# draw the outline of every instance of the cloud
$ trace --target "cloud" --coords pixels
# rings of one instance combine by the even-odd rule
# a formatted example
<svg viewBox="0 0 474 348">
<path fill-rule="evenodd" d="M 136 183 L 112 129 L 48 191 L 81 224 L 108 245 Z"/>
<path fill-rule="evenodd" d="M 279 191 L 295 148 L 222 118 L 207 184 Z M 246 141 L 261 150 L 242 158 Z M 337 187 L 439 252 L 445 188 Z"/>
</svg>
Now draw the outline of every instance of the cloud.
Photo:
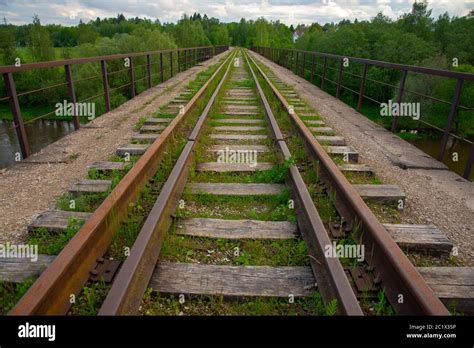
<svg viewBox="0 0 474 348">
<path fill-rule="evenodd" d="M 243 17 L 247 19 L 255 19 L 261 17 L 273 20 L 278 19 L 287 24 L 337 22 L 343 19 L 351 19 L 368 20 L 380 12 L 394 19 L 411 9 L 412 0 L 255 0 L 218 0 L 212 1 L 202 0 L 99 0 L 0 0 L 0 19 L 4 16 L 8 22 L 16 24 L 30 23 L 33 15 L 38 14 L 44 24 L 53 23 L 67 25 L 76 25 L 81 18 L 85 22 L 100 17 L 113 17 L 122 12 L 127 17 L 136 17 L 158 19 L 163 22 L 175 22 L 184 14 L 191 14 L 195 12 L 205 13 L 211 17 L 216 17 L 225 22 L 238 21 Z M 447 11 L 452 15 L 463 16 L 474 8 L 474 0 L 438 0 L 431 2 L 429 6 L 433 9 L 433 15 L 437 16 Z"/>
</svg>

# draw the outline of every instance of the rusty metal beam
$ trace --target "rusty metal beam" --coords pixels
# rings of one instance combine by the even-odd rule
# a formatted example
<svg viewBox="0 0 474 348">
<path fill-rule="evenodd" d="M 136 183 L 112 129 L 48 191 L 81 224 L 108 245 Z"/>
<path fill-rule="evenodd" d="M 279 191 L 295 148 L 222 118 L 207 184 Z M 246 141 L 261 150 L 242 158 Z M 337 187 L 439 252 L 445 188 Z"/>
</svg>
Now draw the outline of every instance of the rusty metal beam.
<svg viewBox="0 0 474 348">
<path fill-rule="evenodd" d="M 73 122 L 75 130 L 78 130 L 80 127 L 78 116 L 76 112 L 76 103 L 77 103 L 74 85 L 74 82 L 72 77 L 72 73 L 71 66 L 66 64 L 65 69 L 66 77 L 68 89 L 68 93 L 70 101 L 74 106 L 72 112 Z"/>
<path fill-rule="evenodd" d="M 128 256 L 114 282 L 100 310 L 99 315 L 130 315 L 137 314 L 144 294 L 156 265 L 164 236 L 172 222 L 172 215 L 176 210 L 177 204 L 186 183 L 192 161 L 194 149 L 206 118 L 228 74 L 232 61 L 231 59 L 223 76 L 198 120 L 188 141 L 163 187 L 161 192 L 142 228 Z"/>
<path fill-rule="evenodd" d="M 336 200 L 343 202 L 347 209 L 351 211 L 360 223 L 363 230 L 361 239 L 367 250 L 372 250 L 369 265 L 374 267 L 376 275 L 379 279 L 390 303 L 394 307 L 398 314 L 407 315 L 450 315 L 448 311 L 422 277 L 388 233 L 384 227 L 339 169 L 300 118 L 295 111 L 291 111 L 288 103 L 260 68 L 256 65 L 259 72 L 271 88 L 273 92 L 288 112 L 290 118 L 293 122 L 306 143 L 312 157 L 319 162 L 322 172 L 320 176 L 336 193 Z"/>
<path fill-rule="evenodd" d="M 4 73 L 3 75 L 7 94 L 9 98 L 12 115 L 13 116 L 14 124 L 23 158 L 28 157 L 31 153 L 27 136 L 22 117 L 16 89 L 15 84 L 12 73 Z"/>
<path fill-rule="evenodd" d="M 298 212 L 298 224 L 311 256 L 310 260 L 314 276 L 317 281 L 318 287 L 327 303 L 333 299 L 337 299 L 338 308 L 341 314 L 350 315 L 363 315 L 363 311 L 360 307 L 340 262 L 337 258 L 328 258 L 324 256 L 327 246 L 331 246 L 331 241 L 312 199 L 305 183 L 298 169 L 294 164 L 289 167 L 290 178 L 289 185 L 296 197 Z M 246 59 L 255 82 L 259 94 L 262 101 L 278 147 L 286 160 L 291 159 L 291 154 L 283 138 L 282 134 L 269 103 L 251 66 L 246 55 Z"/>
</svg>

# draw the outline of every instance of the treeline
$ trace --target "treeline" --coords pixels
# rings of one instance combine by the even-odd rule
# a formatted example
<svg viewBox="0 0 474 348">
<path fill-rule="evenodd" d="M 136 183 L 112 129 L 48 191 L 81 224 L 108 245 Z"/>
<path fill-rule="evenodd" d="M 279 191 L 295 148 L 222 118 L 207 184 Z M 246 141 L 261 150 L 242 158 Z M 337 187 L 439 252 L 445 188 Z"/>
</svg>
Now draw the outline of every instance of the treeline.
<svg viewBox="0 0 474 348">
<path fill-rule="evenodd" d="M 192 47 L 210 45 L 229 45 L 249 47 L 253 45 L 260 45 L 280 47 L 291 47 L 293 43 L 292 38 L 293 29 L 279 22 L 270 22 L 262 18 L 257 20 L 248 20 L 243 19 L 237 23 L 222 23 L 216 18 L 195 13 L 191 16 L 184 15 L 177 23 L 162 23 L 158 20 L 153 21 L 136 17 L 127 19 L 121 14 L 113 18 L 98 19 L 86 23 L 81 22 L 76 26 L 69 27 L 60 25 L 42 25 L 39 18 L 35 16 L 31 24 L 17 26 L 13 25 L 0 25 L 0 63 L 4 65 L 13 64 L 16 57 L 21 58 L 22 62 L 31 62 L 93 55 L 145 51 L 165 48 L 184 47 Z M 40 49 L 36 46 L 38 42 L 37 37 L 41 36 Z"/>
<path fill-rule="evenodd" d="M 296 48 L 306 50 L 406 64 L 417 65 L 474 73 L 474 10 L 464 17 L 452 17 L 446 13 L 434 19 L 426 1 L 413 3 L 413 9 L 396 20 L 392 20 L 380 13 L 369 21 L 353 21 L 344 20 L 336 24 L 332 23 L 322 26 L 316 23 L 309 26 L 300 26 L 295 29 L 303 34 L 295 43 Z M 456 81 L 452 80 L 410 73 L 406 83 L 406 90 L 420 94 L 405 92 L 404 101 L 420 102 L 423 120 L 444 129 L 450 105 L 425 98 L 419 95 L 427 95 L 450 102 L 453 96 Z M 400 72 L 390 69 L 370 67 L 368 71 L 368 80 L 365 94 L 382 103 L 397 97 L 397 87 L 391 87 L 385 84 L 398 86 L 400 79 Z M 470 137 L 474 136 L 474 114 L 471 110 L 465 112 L 461 110 L 454 126 L 459 134 Z M 354 63 L 345 68 L 344 85 L 358 92 L 360 79 L 349 74 L 361 75 L 363 68 L 361 64 Z M 460 104 L 472 108 L 474 100 L 474 83 L 464 83 Z M 329 60 L 332 64 L 327 76 L 336 82 L 339 61 Z M 355 102 L 356 94 L 345 90 L 343 97 L 350 98 Z M 419 126 L 405 118 L 401 122 L 401 126 Z M 328 83 L 328 88 L 335 89 Z M 381 80 L 382 84 L 373 82 Z M 390 122 L 388 117 L 385 122 Z"/>
<path fill-rule="evenodd" d="M 31 24 L 17 26 L 13 25 L 0 25 L 0 65 L 10 65 L 18 62 L 25 63 L 132 52 L 138 52 L 183 47 L 194 47 L 212 45 L 232 45 L 249 47 L 253 45 L 272 45 L 280 47 L 292 47 L 292 29 L 278 22 L 271 22 L 261 19 L 248 21 L 243 19 L 238 23 L 222 23 L 216 18 L 210 18 L 206 15 L 195 13 L 191 16 L 184 15 L 177 23 L 164 23 L 138 18 L 126 18 L 121 14 L 113 18 L 98 18 L 87 23 L 80 22 L 77 26 L 43 25 L 38 17 L 34 17 Z M 39 89 L 46 86 L 56 85 L 64 82 L 64 69 L 56 68 L 29 71 L 15 75 L 15 83 L 19 92 Z M 32 117 L 40 111 L 46 111 L 58 102 L 67 99 L 67 90 L 57 88 L 23 96 L 20 101 L 26 118 Z M 76 81 L 84 80 L 76 84 L 76 92 L 79 101 L 101 93 L 101 85 L 96 79 L 86 80 L 93 75 L 100 76 L 100 66 L 97 64 L 73 65 L 73 76 Z M 128 72 L 123 72 L 109 76 L 109 81 L 112 88 L 124 85 L 129 82 Z M 111 100 L 113 107 L 127 100 L 129 92 L 127 88 L 113 90 Z M 123 70 L 123 62 L 111 60 L 108 64 L 109 71 Z M 0 118 L 7 118 L 11 117 L 6 104 L 0 104 Z M 96 110 L 100 113 L 104 111 L 105 106 L 98 97 Z M 146 63 L 143 58 L 134 58 L 134 64 L 138 67 Z M 145 72 L 143 68 L 137 68 L 136 79 L 142 78 Z M 143 81 L 137 84 L 139 92 L 145 88 L 146 83 Z M 4 86 L 0 83 L 0 95 L 5 96 Z M 165 56 L 165 66 L 170 64 Z M 177 61 L 172 63 L 176 70 Z"/>
</svg>

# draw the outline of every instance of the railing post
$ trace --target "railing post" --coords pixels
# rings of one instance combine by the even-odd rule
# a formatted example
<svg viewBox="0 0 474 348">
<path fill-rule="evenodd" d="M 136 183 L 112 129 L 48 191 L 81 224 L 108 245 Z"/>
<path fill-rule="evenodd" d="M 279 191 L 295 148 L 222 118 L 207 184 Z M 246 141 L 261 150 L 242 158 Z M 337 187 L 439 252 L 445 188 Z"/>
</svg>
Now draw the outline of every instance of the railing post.
<svg viewBox="0 0 474 348">
<path fill-rule="evenodd" d="M 75 130 L 78 130 L 80 127 L 78 116 L 76 112 L 76 103 L 77 103 L 75 91 L 74 84 L 72 77 L 71 65 L 67 64 L 69 65 L 65 65 L 65 70 L 67 83 L 68 93 L 70 101 L 73 105 L 72 114 L 74 126 Z"/>
<path fill-rule="evenodd" d="M 321 85 L 321 89 L 323 89 L 326 76 L 327 64 L 327 57 L 324 57 L 323 74 L 322 73 Z"/>
<path fill-rule="evenodd" d="M 311 73 L 310 80 L 310 81 L 313 85 L 314 80 L 314 76 L 315 60 L 315 55 L 313 52 L 312 56 L 311 65 L 311 70 L 310 75 Z"/>
<path fill-rule="evenodd" d="M 105 104 L 106 112 L 108 112 L 111 110 L 110 97 L 109 87 L 107 69 L 106 62 L 105 60 L 101 60 L 101 67 L 103 86 L 104 92 Z"/>
<path fill-rule="evenodd" d="M 6 91 L 9 98 L 11 110 L 14 122 L 14 126 L 17 134 L 23 159 L 30 155 L 30 149 L 26 133 L 23 122 L 17 94 L 15 85 L 12 73 L 4 73 L 3 75 L 5 83 Z"/>
<path fill-rule="evenodd" d="M 160 78 L 161 84 L 164 80 L 163 73 L 163 54 L 164 53 L 160 52 Z"/>
<path fill-rule="evenodd" d="M 131 94 L 131 98 L 134 98 L 136 94 L 135 87 L 135 82 L 133 64 L 132 57 L 129 57 L 129 65 L 130 65 L 129 69 L 131 85 L 131 91 L 130 89 Z"/>
<path fill-rule="evenodd" d="M 443 136 L 439 152 L 437 159 L 441 162 L 443 160 L 448 140 L 449 136 L 457 109 L 459 102 L 460 97 L 463 83 L 463 79 L 458 79 L 456 85 L 451 105 L 451 107 L 447 123 Z"/>
<path fill-rule="evenodd" d="M 298 67 L 299 53 L 300 52 L 296 51 L 295 67 L 294 71 L 297 76 L 298 73 Z"/>
<path fill-rule="evenodd" d="M 178 74 L 180 71 L 180 62 L 181 54 L 179 50 L 177 52 L 178 56 L 177 60 Z"/>
<path fill-rule="evenodd" d="M 368 64 L 365 63 L 362 77 L 360 87 L 359 93 L 357 110 L 360 112 L 362 107 L 363 100 L 363 96 L 365 89 L 366 78 L 368 69 Z"/>
<path fill-rule="evenodd" d="M 173 75 L 173 53 L 174 52 L 170 51 L 170 79 Z"/>
<path fill-rule="evenodd" d="M 402 100 L 402 99 L 404 88 L 405 83 L 407 74 L 407 70 L 403 70 L 400 82 L 398 98 L 397 99 L 397 103 L 399 106 Z M 397 120 L 397 116 L 392 116 L 391 132 L 396 132 L 398 119 Z"/>
<path fill-rule="evenodd" d="M 147 54 L 147 74 L 148 88 L 151 88 L 152 84 L 151 67 L 151 58 L 150 54 Z"/>
<path fill-rule="evenodd" d="M 183 55 L 184 53 L 184 70 L 182 71 L 186 71 L 187 69 L 187 50 L 184 50 Z"/>
<path fill-rule="evenodd" d="M 342 79 L 343 69 L 343 59 L 341 59 L 340 64 L 339 72 L 338 76 L 337 85 L 336 94 L 336 98 L 339 98 L 340 96 L 341 83 Z"/>
<path fill-rule="evenodd" d="M 306 62 L 306 52 L 303 52 L 303 59 L 302 72 L 302 76 L 305 80 L 305 70 L 306 66 L 305 68 Z"/>
<path fill-rule="evenodd" d="M 468 180 L 469 180 L 470 175 L 472 168 L 474 160 L 474 142 L 471 146 L 469 156 L 467 160 L 463 177 Z"/>
</svg>

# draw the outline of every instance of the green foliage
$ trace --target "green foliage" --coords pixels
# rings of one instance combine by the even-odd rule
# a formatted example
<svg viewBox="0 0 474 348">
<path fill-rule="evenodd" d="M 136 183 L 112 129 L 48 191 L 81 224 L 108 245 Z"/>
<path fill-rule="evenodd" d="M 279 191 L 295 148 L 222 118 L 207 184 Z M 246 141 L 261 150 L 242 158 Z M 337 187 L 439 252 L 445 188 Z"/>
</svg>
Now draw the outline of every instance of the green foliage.
<svg viewBox="0 0 474 348">
<path fill-rule="evenodd" d="M 63 231 L 56 233 L 50 233 L 47 229 L 43 228 L 36 229 L 33 233 L 29 235 L 28 239 L 28 243 L 34 245 L 38 245 L 38 251 L 40 254 L 57 255 L 64 247 L 74 236 L 78 231 L 84 222 L 73 218 L 70 218 L 68 222 L 68 227 Z"/>
<path fill-rule="evenodd" d="M 385 294 L 382 290 L 378 294 L 378 302 L 374 304 L 374 309 L 376 314 L 379 315 L 391 316 L 395 315 L 394 309 L 393 308 L 386 299 Z"/>
<path fill-rule="evenodd" d="M 7 315 L 8 313 L 14 306 L 18 301 L 26 292 L 35 281 L 36 277 L 33 276 L 28 278 L 22 282 L 14 284 L 12 283 L 0 282 L 0 315 Z"/>
</svg>

